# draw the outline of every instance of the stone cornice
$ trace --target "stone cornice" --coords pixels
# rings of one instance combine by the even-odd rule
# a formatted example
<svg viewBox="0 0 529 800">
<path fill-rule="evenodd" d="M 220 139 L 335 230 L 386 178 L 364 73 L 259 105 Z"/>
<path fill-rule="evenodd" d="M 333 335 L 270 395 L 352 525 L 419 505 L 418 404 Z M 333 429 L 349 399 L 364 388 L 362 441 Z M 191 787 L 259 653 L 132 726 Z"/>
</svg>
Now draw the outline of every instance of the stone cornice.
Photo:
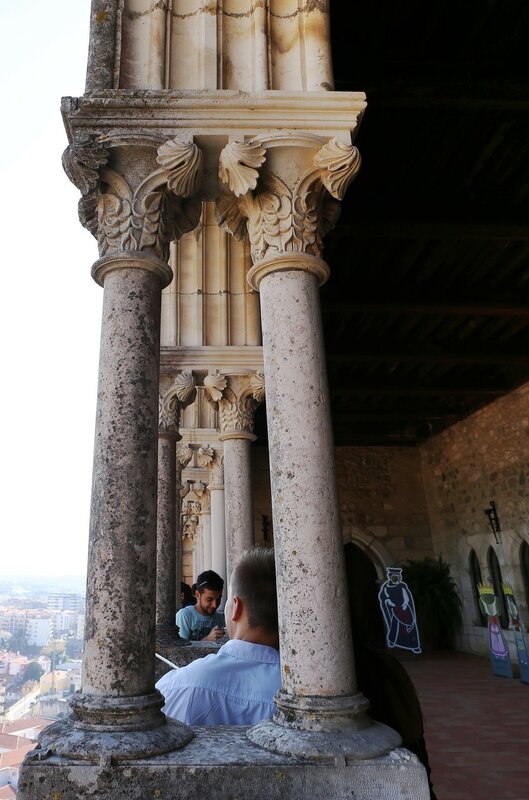
<svg viewBox="0 0 529 800">
<path fill-rule="evenodd" d="M 161 347 L 161 363 L 160 370 L 162 375 L 186 368 L 188 370 L 194 369 L 198 370 L 202 369 L 236 370 L 242 367 L 249 371 L 260 370 L 263 366 L 263 359 L 262 346 L 219 347 L 211 346 L 198 346 L 194 347 Z"/>
<path fill-rule="evenodd" d="M 96 95 L 62 98 L 61 108 L 69 141 L 84 139 L 88 136 L 103 136 L 110 131 L 137 132 L 150 136 L 161 144 L 180 131 L 192 131 L 195 136 L 213 135 L 223 137 L 234 137 L 249 132 L 253 135 L 270 130 L 287 127 L 292 130 L 301 130 L 329 138 L 334 136 L 350 143 L 350 132 L 356 128 L 367 105 L 364 92 L 312 92 L 271 90 L 258 93 L 248 93 L 231 90 L 203 91 L 148 91 L 107 90 Z"/>
</svg>

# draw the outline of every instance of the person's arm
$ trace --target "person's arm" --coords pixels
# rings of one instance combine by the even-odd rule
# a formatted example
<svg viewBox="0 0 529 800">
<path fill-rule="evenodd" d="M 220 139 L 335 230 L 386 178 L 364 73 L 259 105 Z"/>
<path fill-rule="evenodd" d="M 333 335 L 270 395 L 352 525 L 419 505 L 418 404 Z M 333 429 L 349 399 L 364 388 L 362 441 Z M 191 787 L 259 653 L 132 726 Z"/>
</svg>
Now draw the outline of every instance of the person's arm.
<svg viewBox="0 0 529 800">
<path fill-rule="evenodd" d="M 184 607 L 177 612 L 176 617 L 176 624 L 179 629 L 179 634 L 181 638 L 186 639 L 190 639 L 191 632 L 188 620 L 188 616 L 185 612 Z"/>
<path fill-rule="evenodd" d="M 216 641 L 224 636 L 225 634 L 224 628 L 221 628 L 215 625 L 209 633 L 209 634 L 203 637 L 202 641 Z"/>
</svg>

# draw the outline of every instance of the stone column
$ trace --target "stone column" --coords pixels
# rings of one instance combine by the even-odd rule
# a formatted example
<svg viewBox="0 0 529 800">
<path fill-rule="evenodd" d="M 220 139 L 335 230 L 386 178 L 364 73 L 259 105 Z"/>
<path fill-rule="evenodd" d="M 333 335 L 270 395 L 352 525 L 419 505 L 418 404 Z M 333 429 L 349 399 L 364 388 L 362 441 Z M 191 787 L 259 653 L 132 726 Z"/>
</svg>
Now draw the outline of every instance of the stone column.
<svg viewBox="0 0 529 800">
<path fill-rule="evenodd" d="M 242 143 L 230 142 L 221 155 L 220 177 L 232 191 L 218 202 L 220 221 L 239 236 L 246 220 L 254 264 L 248 276 L 251 287 L 260 290 L 278 592 L 282 685 L 276 697 L 275 717 L 254 727 L 247 733 L 253 742 L 271 750 L 317 758 L 369 758 L 389 751 L 401 741 L 395 731 L 371 722 L 366 713 L 367 702 L 356 688 L 343 549 L 335 474 L 334 453 L 318 287 L 328 277 L 329 269 L 320 256 L 322 235 L 337 214 L 335 197 L 340 199 L 359 166 L 359 156 L 353 145 L 332 140 L 327 143 L 315 136 L 280 132 Z"/>
<path fill-rule="evenodd" d="M 225 601 L 227 590 L 226 554 L 225 514 L 224 466 L 224 457 L 222 451 L 216 450 L 213 459 L 209 465 L 210 477 L 209 489 L 211 501 L 211 527 L 212 549 L 212 569 L 224 579 L 225 585 L 223 596 Z"/>
<path fill-rule="evenodd" d="M 175 619 L 180 588 L 181 562 L 180 498 L 179 494 L 181 469 L 176 457 L 176 442 L 181 438 L 179 433 L 180 413 L 182 408 L 194 401 L 196 394 L 195 382 L 192 375 L 180 372 L 169 387 L 163 387 L 164 393 L 160 395 L 158 461 L 157 526 L 156 597 L 156 638 L 158 643 L 169 644 L 181 644 L 185 641 L 179 637 Z"/>
<path fill-rule="evenodd" d="M 81 190 L 80 220 L 98 237 L 100 256 L 91 273 L 104 290 L 88 563 L 85 641 L 81 692 L 71 700 L 72 716 L 46 730 L 40 745 L 54 753 L 98 761 L 114 757 L 137 758 L 169 751 L 189 741 L 193 733 L 185 726 L 167 722 L 160 710 L 164 700 L 154 687 L 157 446 L 161 290 L 172 278 L 167 262 L 169 241 L 177 236 L 182 197 L 193 190 L 198 147 L 171 141 L 157 151 L 149 145 L 126 146 L 120 138 L 106 141 L 108 149 L 89 144 L 70 145 L 62 160 L 68 175 Z M 162 166 L 167 149 L 181 156 L 176 182 L 171 168 Z M 197 223 L 201 205 L 191 200 L 183 224 L 191 227 Z M 190 183 L 181 182 L 182 168 Z"/>
<path fill-rule="evenodd" d="M 240 554 L 254 544 L 251 471 L 251 456 L 250 445 L 256 438 L 253 433 L 254 413 L 255 409 L 264 396 L 264 378 L 261 372 L 240 372 L 235 373 L 223 372 L 206 376 L 204 383 L 206 395 L 219 411 L 220 440 L 224 444 L 225 513 L 226 537 L 227 580 L 229 582 L 232 566 Z"/>
<path fill-rule="evenodd" d="M 210 568 L 218 574 L 227 582 L 226 569 L 225 507 L 224 500 L 224 456 L 221 450 L 206 445 L 199 448 L 197 452 L 197 460 L 200 466 L 207 467 L 210 475 L 208 487 L 210 514 Z M 226 590 L 226 584 L 222 598 L 225 600 Z"/>
<path fill-rule="evenodd" d="M 195 490 L 200 499 L 201 511 L 200 517 L 201 521 L 202 551 L 203 568 L 206 570 L 213 569 L 212 565 L 212 544 L 211 521 L 211 500 L 209 490 L 207 486 L 203 483 L 203 488 L 199 490 Z"/>
</svg>

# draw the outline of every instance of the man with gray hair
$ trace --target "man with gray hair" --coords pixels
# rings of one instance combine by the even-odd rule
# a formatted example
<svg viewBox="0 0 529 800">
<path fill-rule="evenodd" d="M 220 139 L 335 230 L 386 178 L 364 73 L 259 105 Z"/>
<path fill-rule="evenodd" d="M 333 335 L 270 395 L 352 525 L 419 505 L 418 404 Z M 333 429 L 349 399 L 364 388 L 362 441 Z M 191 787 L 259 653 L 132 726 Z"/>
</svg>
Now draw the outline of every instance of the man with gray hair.
<svg viewBox="0 0 529 800">
<path fill-rule="evenodd" d="M 163 710 L 167 717 L 177 719 L 189 725 L 252 725 L 272 715 L 274 711 L 273 697 L 280 687 L 279 647 L 274 552 L 265 548 L 254 548 L 243 553 L 232 572 L 225 612 L 226 628 L 230 639 L 217 653 L 196 660 L 183 668 L 171 670 L 155 684 L 166 700 Z"/>
</svg>

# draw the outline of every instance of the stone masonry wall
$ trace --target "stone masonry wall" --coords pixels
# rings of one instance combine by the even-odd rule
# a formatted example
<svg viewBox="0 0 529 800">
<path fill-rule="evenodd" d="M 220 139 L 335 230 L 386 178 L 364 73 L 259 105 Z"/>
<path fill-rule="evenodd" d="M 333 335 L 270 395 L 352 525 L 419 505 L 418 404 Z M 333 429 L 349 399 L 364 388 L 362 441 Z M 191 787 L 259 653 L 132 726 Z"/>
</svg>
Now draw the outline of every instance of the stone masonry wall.
<svg viewBox="0 0 529 800">
<path fill-rule="evenodd" d="M 487 558 L 488 547 L 493 547 L 500 563 L 503 579 L 512 583 L 525 623 L 529 623 L 529 616 L 520 569 L 520 547 L 523 540 L 529 541 L 529 384 L 495 402 L 433 438 L 420 448 L 423 478 L 435 552 L 440 553 L 450 563 L 452 573 L 463 593 L 465 626 L 461 647 L 473 651 L 486 652 L 486 631 L 474 623 L 478 616 L 470 578 L 469 563 L 471 548 L 476 552 L 484 581 L 489 578 Z M 501 527 L 500 544 L 496 544 L 484 511 L 492 499 L 496 502 Z"/>
<path fill-rule="evenodd" d="M 385 577 L 385 566 L 404 563 L 407 559 L 422 558 L 433 554 L 432 545 L 421 476 L 419 454 L 416 449 L 408 448 L 360 447 L 339 447 L 335 450 L 344 542 L 353 541 L 367 551 L 375 563 L 381 577 Z M 272 540 L 272 519 L 267 448 L 254 447 L 252 451 L 252 480 L 254 488 L 254 524 L 256 543 L 263 544 L 262 516 L 266 515 L 270 520 L 269 544 Z"/>
</svg>

